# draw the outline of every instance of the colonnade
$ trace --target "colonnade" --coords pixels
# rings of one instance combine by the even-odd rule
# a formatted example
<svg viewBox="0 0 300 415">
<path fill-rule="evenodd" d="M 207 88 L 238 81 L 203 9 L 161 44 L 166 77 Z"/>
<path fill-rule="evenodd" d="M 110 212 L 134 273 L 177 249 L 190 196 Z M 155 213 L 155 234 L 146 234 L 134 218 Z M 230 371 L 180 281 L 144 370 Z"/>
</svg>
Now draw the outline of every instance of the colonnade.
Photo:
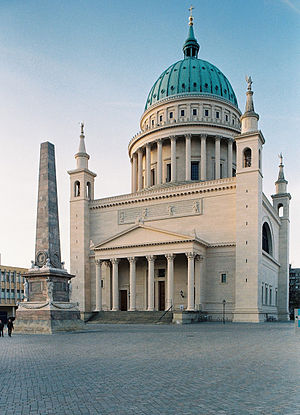
<svg viewBox="0 0 300 415">
<path fill-rule="evenodd" d="M 182 138 L 182 136 L 171 135 L 163 139 L 158 139 L 139 148 L 133 154 L 131 159 L 132 177 L 132 192 L 140 191 L 143 187 L 147 188 L 154 184 L 156 185 L 164 183 L 162 168 L 163 168 L 162 151 L 163 141 L 170 140 L 171 154 L 170 160 L 171 168 L 171 173 L 170 182 L 177 182 L 176 151 L 176 142 L 178 138 Z M 193 136 L 189 134 L 184 135 L 185 141 L 185 181 L 191 181 L 191 163 L 192 157 L 191 152 L 192 140 L 199 139 L 199 136 Z M 203 181 L 207 180 L 206 174 L 207 170 L 207 150 L 207 134 L 201 134 L 200 137 L 201 152 L 200 156 L 201 160 L 200 167 L 200 180 Z M 223 138 L 222 136 L 214 136 L 215 142 L 215 149 L 214 153 L 215 157 L 215 179 L 220 179 L 220 145 Z M 227 152 L 227 168 L 226 177 L 232 177 L 233 147 L 233 139 L 225 138 L 228 147 Z M 151 148 L 156 145 L 157 149 L 156 174 L 155 183 L 151 183 Z M 145 172 L 144 176 L 145 182 L 143 185 L 143 157 L 145 154 Z"/>
<path fill-rule="evenodd" d="M 195 260 L 201 260 L 200 256 L 193 252 L 185 253 L 187 260 L 187 281 L 188 285 L 187 298 L 187 310 L 191 311 L 195 311 L 195 295 L 194 291 L 195 283 Z M 174 264 L 175 254 L 170 253 L 164 255 L 167 261 L 167 292 L 165 304 L 166 310 L 174 305 Z M 155 261 L 156 257 L 153 255 L 148 255 L 146 258 L 148 263 L 147 280 L 147 311 L 154 311 L 154 299 L 155 295 L 154 290 L 154 277 Z M 112 290 L 112 304 L 111 311 L 119 311 L 119 263 L 121 258 L 113 258 L 109 260 L 112 267 L 112 282 L 111 286 Z M 129 288 L 130 292 L 129 301 L 129 311 L 136 311 L 136 264 L 138 257 L 127 257 L 129 264 Z M 95 259 L 96 269 L 96 304 L 95 311 L 102 311 L 102 263 L 109 261 L 107 260 Z"/>
</svg>

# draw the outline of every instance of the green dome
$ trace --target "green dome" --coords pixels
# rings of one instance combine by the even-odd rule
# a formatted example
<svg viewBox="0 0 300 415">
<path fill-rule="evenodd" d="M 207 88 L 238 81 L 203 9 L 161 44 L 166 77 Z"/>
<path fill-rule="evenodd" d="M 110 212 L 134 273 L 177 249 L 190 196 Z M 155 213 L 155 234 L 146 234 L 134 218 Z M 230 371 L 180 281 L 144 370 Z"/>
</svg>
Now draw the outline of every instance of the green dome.
<svg viewBox="0 0 300 415">
<path fill-rule="evenodd" d="M 151 89 L 146 102 L 145 111 L 152 105 L 168 97 L 173 97 L 177 95 L 185 95 L 189 96 L 202 94 L 203 95 L 221 97 L 237 107 L 238 107 L 236 96 L 230 83 L 223 73 L 217 67 L 202 59 L 198 59 L 199 45 L 194 35 L 193 26 L 193 16 L 189 17 L 189 28 L 188 37 L 183 47 L 184 59 L 173 64 L 162 73 Z"/>
<path fill-rule="evenodd" d="M 162 73 L 151 89 L 146 102 L 145 111 L 152 105 L 168 97 L 172 97 L 178 95 L 190 95 L 197 94 L 221 97 L 237 107 L 238 107 L 236 96 L 230 83 L 223 73 L 215 66 L 206 61 L 192 57 L 188 57 L 173 64 Z"/>
</svg>

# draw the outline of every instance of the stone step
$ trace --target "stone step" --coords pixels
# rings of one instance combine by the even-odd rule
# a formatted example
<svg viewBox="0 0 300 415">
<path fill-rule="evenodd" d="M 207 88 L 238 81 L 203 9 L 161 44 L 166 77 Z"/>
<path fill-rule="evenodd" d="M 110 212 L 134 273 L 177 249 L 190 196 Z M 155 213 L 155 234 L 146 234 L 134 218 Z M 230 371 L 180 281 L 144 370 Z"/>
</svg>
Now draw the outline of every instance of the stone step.
<svg viewBox="0 0 300 415">
<path fill-rule="evenodd" d="M 162 323 L 172 323 L 173 313 L 169 312 L 163 316 L 164 312 L 165 311 L 103 311 L 93 313 L 93 316 L 89 319 L 88 323 L 94 324 L 98 323 L 105 324 L 120 324 L 124 323 L 129 324 L 154 324 L 159 322 Z"/>
</svg>

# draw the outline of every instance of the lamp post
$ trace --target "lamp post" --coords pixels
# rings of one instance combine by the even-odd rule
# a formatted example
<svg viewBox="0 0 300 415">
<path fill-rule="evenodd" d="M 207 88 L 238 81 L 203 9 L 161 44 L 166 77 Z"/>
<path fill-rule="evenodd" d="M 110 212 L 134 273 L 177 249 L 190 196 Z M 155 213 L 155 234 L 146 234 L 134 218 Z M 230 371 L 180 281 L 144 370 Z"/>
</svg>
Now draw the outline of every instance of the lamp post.
<svg viewBox="0 0 300 415">
<path fill-rule="evenodd" d="M 223 303 L 223 324 L 225 324 L 225 312 L 226 300 L 224 299 L 222 303 Z"/>
</svg>

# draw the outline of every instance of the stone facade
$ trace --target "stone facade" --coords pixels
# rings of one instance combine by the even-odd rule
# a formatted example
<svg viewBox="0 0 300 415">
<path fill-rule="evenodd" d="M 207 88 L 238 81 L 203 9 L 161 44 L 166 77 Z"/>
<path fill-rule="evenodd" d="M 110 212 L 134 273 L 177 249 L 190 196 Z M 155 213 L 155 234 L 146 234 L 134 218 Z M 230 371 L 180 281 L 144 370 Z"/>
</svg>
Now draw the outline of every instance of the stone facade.
<svg viewBox="0 0 300 415">
<path fill-rule="evenodd" d="M 132 311 L 173 309 L 193 311 L 200 310 L 213 319 L 221 319 L 224 308 L 227 320 L 260 322 L 271 316 L 280 319 L 287 319 L 288 292 L 287 287 L 288 278 L 289 204 L 290 196 L 287 192 L 281 159 L 280 172 L 272 205 L 263 193 L 262 156 L 265 139 L 258 127 L 259 116 L 254 112 L 252 80 L 248 78 L 246 108 L 243 116 L 234 101 L 212 93 L 188 93 L 171 95 L 147 107 L 140 121 L 141 131 L 130 140 L 128 148 L 132 174 L 130 194 L 100 199 L 94 199 L 94 180 L 97 175 L 88 169 L 89 156 L 86 152 L 82 128 L 79 149 L 76 155 L 77 168 L 69 172 L 71 184 L 70 211 L 71 243 L 71 272 L 75 274 L 73 294 L 82 312 L 128 310 Z M 185 45 L 194 44 L 190 52 L 185 51 L 185 59 L 196 59 L 198 51 L 191 31 L 192 21 L 190 17 L 190 37 Z M 209 69 L 220 74 L 216 67 Z"/>
</svg>

